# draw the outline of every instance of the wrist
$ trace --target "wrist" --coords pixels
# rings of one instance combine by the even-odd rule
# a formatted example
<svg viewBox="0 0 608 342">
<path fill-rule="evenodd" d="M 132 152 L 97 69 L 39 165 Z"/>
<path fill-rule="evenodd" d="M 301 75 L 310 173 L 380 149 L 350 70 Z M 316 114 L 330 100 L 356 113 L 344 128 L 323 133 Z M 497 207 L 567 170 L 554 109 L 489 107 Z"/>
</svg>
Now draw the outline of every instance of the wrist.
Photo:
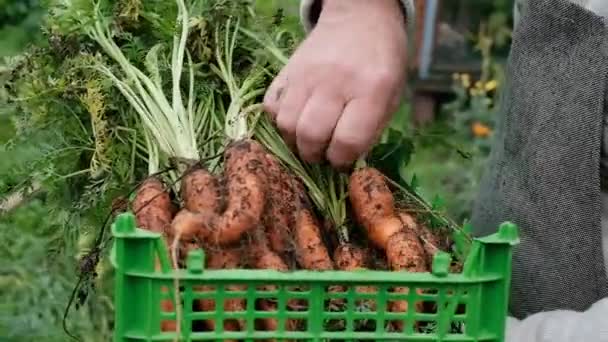
<svg viewBox="0 0 608 342">
<path fill-rule="evenodd" d="M 324 12 L 338 12 L 368 10 L 379 10 L 393 13 L 397 10 L 401 9 L 401 0 L 372 0 L 374 1 L 366 0 L 316 0 L 322 8 Z"/>
<path fill-rule="evenodd" d="M 309 32 L 315 27 L 323 15 L 323 21 L 335 21 L 364 15 L 368 17 L 373 16 L 379 19 L 375 20 L 386 24 L 388 20 L 399 25 L 404 25 L 405 30 L 411 33 L 414 28 L 415 20 L 415 10 L 413 4 L 413 0 L 301 0 L 300 15 L 305 31 Z M 406 29 L 405 24 L 408 24 Z"/>
<path fill-rule="evenodd" d="M 413 3 L 414 0 L 300 0 L 300 19 L 304 30 L 308 33 L 316 26 L 323 13 L 323 21 L 343 21 L 353 17 L 357 21 L 363 14 L 367 17 L 373 16 L 377 17 L 376 21 L 384 23 L 396 23 L 396 25 L 403 25 L 404 30 L 409 34 L 413 34 L 415 27 L 415 11 Z"/>
<path fill-rule="evenodd" d="M 374 16 L 381 20 L 388 19 L 399 20 L 402 24 L 405 20 L 405 13 L 401 0 L 320 0 L 316 0 L 316 6 L 319 6 L 319 10 L 320 18 L 330 16 L 332 17 L 337 16 L 361 15 Z"/>
</svg>

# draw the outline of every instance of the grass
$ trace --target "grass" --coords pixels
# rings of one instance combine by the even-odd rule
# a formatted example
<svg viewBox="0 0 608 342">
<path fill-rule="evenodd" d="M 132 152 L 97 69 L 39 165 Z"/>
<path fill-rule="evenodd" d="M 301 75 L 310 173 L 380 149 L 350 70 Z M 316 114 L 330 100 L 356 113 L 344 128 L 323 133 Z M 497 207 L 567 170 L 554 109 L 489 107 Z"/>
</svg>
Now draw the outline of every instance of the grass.
<svg viewBox="0 0 608 342">
<path fill-rule="evenodd" d="M 0 144 L 3 144 L 7 142 L 10 138 L 14 136 L 14 130 L 11 122 L 9 118 L 7 117 L 1 117 L 0 115 Z"/>
<path fill-rule="evenodd" d="M 451 146 L 429 145 L 419 142 L 415 146 L 415 152 L 409 165 L 404 171 L 405 176 L 410 179 L 416 174 L 419 186 L 418 191 L 421 196 L 430 202 L 440 194 L 445 209 L 449 217 L 460 222 L 470 217 L 472 204 L 479 186 L 479 181 L 486 161 L 484 156 L 476 155 L 468 157 L 462 155 L 467 153 Z"/>
</svg>

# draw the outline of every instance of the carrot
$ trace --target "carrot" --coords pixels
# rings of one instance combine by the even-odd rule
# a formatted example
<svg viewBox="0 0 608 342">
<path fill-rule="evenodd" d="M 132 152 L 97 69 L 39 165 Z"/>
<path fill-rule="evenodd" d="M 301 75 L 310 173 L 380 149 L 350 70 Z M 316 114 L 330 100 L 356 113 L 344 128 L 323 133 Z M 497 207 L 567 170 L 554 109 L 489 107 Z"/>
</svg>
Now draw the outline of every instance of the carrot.
<svg viewBox="0 0 608 342">
<path fill-rule="evenodd" d="M 362 248 L 350 243 L 344 243 L 334 250 L 334 261 L 338 270 L 349 271 L 355 271 L 367 269 L 368 262 L 366 254 Z M 369 294 L 376 293 L 377 289 L 372 286 L 356 286 L 356 292 L 360 294 Z M 365 305 L 372 311 L 376 311 L 376 303 L 372 300 L 362 300 L 357 302 L 357 305 Z"/>
<path fill-rule="evenodd" d="M 185 209 L 181 209 L 174 218 L 171 224 L 171 228 L 166 230 L 166 234 L 168 241 L 172 241 L 169 247 L 170 254 L 173 255 L 173 249 L 176 248 L 177 263 L 181 265 L 185 259 L 189 251 L 201 248 L 201 242 L 197 234 L 202 230 L 208 216 L 201 213 L 195 213 Z"/>
<path fill-rule="evenodd" d="M 401 220 L 404 224 L 405 228 L 414 232 L 421 242 L 424 250 L 427 257 L 427 267 L 430 269 L 434 255 L 441 250 L 442 243 L 438 237 L 434 234 L 425 226 L 417 223 L 412 216 L 404 212 L 400 212 L 399 215 Z"/>
<path fill-rule="evenodd" d="M 176 320 L 164 320 L 160 322 L 161 326 L 161 331 L 166 332 L 175 332 L 177 327 Z M 171 312 L 176 311 L 172 299 L 162 299 L 160 305 L 161 303 L 161 311 L 166 312 Z M 160 272 L 161 268 L 160 260 L 158 258 L 155 262 L 155 270 Z M 165 286 L 161 287 L 162 294 L 168 293 L 169 289 Z"/>
<path fill-rule="evenodd" d="M 426 262 L 426 254 L 420 241 L 413 231 L 405 228 L 396 212 L 394 198 L 382 174 L 376 169 L 367 167 L 357 170 L 351 175 L 349 185 L 349 195 L 356 220 L 364 227 L 371 241 L 379 248 L 385 251 L 390 268 L 397 271 L 424 272 L 428 270 Z M 391 310 L 395 312 L 405 312 L 408 308 L 408 302 L 399 300 L 391 303 Z M 394 292 L 406 293 L 410 290 L 406 288 L 397 288 Z M 421 303 L 416 303 L 416 309 L 421 310 Z M 402 324 L 397 324 L 398 329 L 403 330 Z"/>
<path fill-rule="evenodd" d="M 172 320 L 164 320 L 162 321 L 161 322 L 161 331 L 166 332 L 172 332 L 176 331 L 177 327 L 176 321 Z M 173 312 L 175 309 L 172 301 L 167 299 L 163 299 L 165 300 L 161 300 L 161 310 L 164 312 Z M 164 288 L 162 289 L 163 293 L 169 292 L 167 288 Z"/>
<path fill-rule="evenodd" d="M 274 156 L 269 153 L 265 153 L 265 157 L 268 179 L 268 184 L 267 205 L 263 220 L 264 225 L 271 249 L 276 252 L 282 255 L 293 250 L 293 240 L 292 236 L 293 232 L 295 205 L 295 192 L 293 184 L 295 181 L 295 177 L 279 164 L 278 160 Z"/>
<path fill-rule="evenodd" d="M 299 191 L 299 207 L 295 213 L 296 219 L 294 230 L 295 240 L 295 249 L 296 259 L 298 263 L 302 268 L 310 270 L 319 271 L 334 270 L 335 266 L 324 243 L 318 221 L 316 219 L 313 214 L 308 201 L 303 195 L 303 191 Z M 343 298 L 331 298 L 328 304 L 330 308 L 335 308 L 342 307 L 344 303 Z M 344 292 L 344 287 L 340 285 L 331 285 L 328 289 L 328 293 L 340 293 Z"/>
<path fill-rule="evenodd" d="M 411 229 L 406 229 L 399 216 L 396 214 L 393 195 L 386 183 L 382 174 L 374 168 L 363 168 L 351 174 L 349 185 L 349 196 L 356 219 L 366 230 L 370 239 L 378 248 L 385 250 L 390 267 L 395 270 L 405 270 L 415 272 L 422 272 L 426 270 L 424 250 L 418 238 Z"/>
<path fill-rule="evenodd" d="M 286 263 L 281 258 L 278 254 L 266 247 L 262 247 L 258 248 L 254 248 L 254 254 L 257 255 L 254 264 L 255 268 L 262 269 L 270 269 L 285 272 L 289 270 Z M 260 299 L 258 304 L 260 309 L 264 311 L 276 312 L 278 309 L 278 303 L 269 297 L 268 299 Z M 260 320 L 263 328 L 268 331 L 277 331 L 279 328 L 279 320 L 272 318 L 264 318 Z M 298 325 L 296 320 L 288 319 L 286 325 L 286 329 L 291 331 L 296 330 Z M 271 285 L 265 285 L 260 288 L 264 291 L 276 291 L 278 287 Z M 298 305 L 295 300 L 290 300 L 287 304 L 288 307 L 294 307 Z"/>
<path fill-rule="evenodd" d="M 198 233 L 199 237 L 206 242 L 223 246 L 231 245 L 239 241 L 245 233 L 249 232 L 260 223 L 266 202 L 266 177 L 263 167 L 263 150 L 259 144 L 252 140 L 242 140 L 231 144 L 225 151 L 225 168 L 224 173 L 227 180 L 226 209 L 221 215 L 213 215 L 207 218 Z"/>
<path fill-rule="evenodd" d="M 428 268 L 431 269 L 434 255 L 440 251 L 450 251 L 450 240 L 440 232 L 436 233 L 432 231 L 425 225 L 417 223 L 412 216 L 404 212 L 400 212 L 399 215 L 406 228 L 411 228 L 420 239 L 427 256 L 427 260 Z M 461 273 L 463 265 L 461 261 L 453 260 L 450 266 L 450 273 Z"/>
<path fill-rule="evenodd" d="M 199 235 L 204 228 L 207 221 L 219 213 L 221 206 L 222 195 L 221 188 L 218 179 L 206 170 L 199 166 L 195 166 L 187 171 L 182 181 L 181 194 L 184 206 L 177 214 L 172 223 L 172 228 L 170 234 L 172 239 L 179 235 L 180 254 L 180 260 L 184 258 L 189 250 L 200 248 L 200 240 Z"/>
<path fill-rule="evenodd" d="M 172 332 L 176 331 L 177 326 L 175 320 L 162 320 L 161 323 L 161 331 L 166 332 Z M 173 312 L 175 309 L 173 303 L 170 299 L 162 299 L 161 302 L 161 310 L 164 312 Z M 159 260 L 157 258 L 155 265 L 155 271 L 159 271 L 161 268 Z M 167 293 L 170 290 L 166 287 L 162 287 L 161 290 L 163 293 Z"/>
<path fill-rule="evenodd" d="M 298 262 L 304 269 L 320 271 L 334 269 L 334 264 L 322 239 L 320 228 L 308 205 L 304 204 L 296 213 L 295 237 L 296 253 L 296 257 Z"/>
<path fill-rule="evenodd" d="M 426 264 L 426 255 L 417 237 L 413 231 L 406 230 L 392 236 L 387 246 L 387 259 L 392 269 L 397 270 L 403 270 L 411 272 L 425 272 L 429 270 Z M 407 312 L 408 308 L 408 302 L 404 300 L 398 300 L 390 303 L 390 309 L 394 312 Z M 405 287 L 398 287 L 393 290 L 396 293 L 409 294 L 409 288 Z M 424 310 L 424 302 L 415 302 L 416 311 L 421 312 Z M 394 324 L 399 331 L 403 331 L 403 321 L 398 321 Z M 424 293 L 421 288 L 416 291 L 420 294 Z"/>
<path fill-rule="evenodd" d="M 385 249 L 389 239 L 392 235 L 402 230 L 403 226 L 395 214 L 394 200 L 393 196 L 384 179 L 382 174 L 377 170 L 372 168 L 364 168 L 354 172 L 350 178 L 348 191 L 355 218 L 365 229 L 371 242 L 381 249 Z"/>
<path fill-rule="evenodd" d="M 173 217 L 174 209 L 169 194 L 164 187 L 162 182 L 157 177 L 150 177 L 143 182 L 139 187 L 137 191 L 132 205 L 136 218 L 137 227 L 155 232 L 165 234 L 170 233 L 170 228 Z M 176 331 L 176 321 L 165 320 L 161 322 L 161 331 Z M 171 300 L 166 299 L 161 301 L 161 309 L 166 312 L 170 312 L 174 311 L 174 306 Z M 156 267 L 157 271 L 160 267 L 157 261 Z M 164 293 L 169 289 L 163 289 Z"/>
<path fill-rule="evenodd" d="M 386 248 L 387 257 L 389 265 L 393 270 L 415 272 L 425 272 L 429 270 L 426 264 L 426 254 L 419 240 L 414 231 L 405 230 L 395 234 L 389 239 Z"/>
<path fill-rule="evenodd" d="M 219 213 L 219 186 L 212 176 L 201 169 L 193 170 L 186 177 L 183 188 L 185 208 L 181 210 L 173 221 L 172 226 L 173 243 L 171 247 L 172 255 L 181 260 L 185 257 L 184 246 L 178 247 L 182 239 L 186 241 L 185 250 L 201 244 L 213 247 L 224 247 L 239 241 L 244 234 L 259 223 L 265 204 L 265 177 L 260 159 L 263 151 L 259 145 L 252 141 L 246 140 L 240 142 L 232 143 L 225 152 L 225 173 L 227 180 L 227 200 L 226 207 L 223 213 Z M 244 307 L 243 301 L 239 299 L 227 300 L 224 307 L 226 311 L 241 311 Z M 225 322 L 226 329 L 242 329 L 244 323 L 240 321 L 235 322 L 229 320 Z M 210 310 L 213 303 L 208 301 L 201 301 L 200 305 L 203 310 Z M 231 263 L 217 264 L 211 262 L 210 267 L 227 267 Z M 234 290 L 242 290 L 242 286 L 235 286 Z M 216 255 L 216 260 L 224 258 Z M 205 287 L 199 287 L 198 290 L 205 290 Z"/>
<path fill-rule="evenodd" d="M 218 179 L 206 170 L 200 167 L 194 167 L 187 172 L 182 181 L 181 193 L 184 204 L 184 208 L 192 212 L 199 213 L 219 213 L 222 197 L 221 188 Z"/>
<path fill-rule="evenodd" d="M 132 205 L 136 218 L 136 222 L 138 227 L 159 233 L 164 233 L 171 223 L 173 217 L 174 211 L 170 196 L 163 184 L 157 177 L 150 177 L 143 182 L 138 189 Z"/>
<path fill-rule="evenodd" d="M 232 269 L 241 268 L 243 264 L 242 252 L 238 248 L 218 249 L 206 248 L 207 262 L 208 269 Z M 244 298 L 233 298 L 225 300 L 224 307 L 225 312 L 236 312 L 245 311 L 246 306 Z M 215 311 L 216 302 L 212 299 L 200 299 L 195 301 L 195 308 L 199 311 L 208 312 Z M 241 320 L 229 319 L 224 319 L 224 331 L 239 331 L 245 328 L 245 323 Z M 193 290 L 200 292 L 215 292 L 214 286 L 204 285 L 194 287 Z M 226 287 L 228 291 L 245 291 L 246 287 L 242 285 L 229 285 Z M 204 321 L 208 330 L 213 331 L 216 329 L 216 321 L 212 319 Z"/>
<path fill-rule="evenodd" d="M 287 272 L 289 269 L 287 265 L 283 259 L 275 252 L 270 249 L 267 245 L 260 245 L 256 244 L 251 246 L 251 254 L 253 259 L 252 264 L 253 267 L 259 269 L 267 269 L 279 271 Z"/>
<path fill-rule="evenodd" d="M 280 255 L 275 252 L 269 247 L 269 243 L 265 235 L 261 230 L 255 234 L 253 243 L 250 250 L 252 262 L 251 263 L 254 268 L 261 269 L 267 269 L 286 272 L 290 270 L 287 265 Z M 268 299 L 261 299 L 258 304 L 262 311 L 278 311 L 278 303 L 270 298 Z M 278 320 L 271 318 L 264 318 L 260 320 L 263 328 L 268 331 L 276 331 L 280 328 Z M 298 321 L 290 319 L 286 323 L 286 329 L 292 331 L 297 329 Z M 276 291 L 278 286 L 270 285 L 264 285 L 260 287 L 262 291 Z M 287 304 L 288 307 L 297 307 L 299 303 L 295 300 L 290 300 Z"/>
<path fill-rule="evenodd" d="M 337 248 L 334 252 L 334 261 L 338 269 L 346 271 L 354 271 L 366 268 L 367 261 L 366 260 L 366 256 L 362 249 L 352 244 L 348 243 L 344 243 Z"/>
</svg>

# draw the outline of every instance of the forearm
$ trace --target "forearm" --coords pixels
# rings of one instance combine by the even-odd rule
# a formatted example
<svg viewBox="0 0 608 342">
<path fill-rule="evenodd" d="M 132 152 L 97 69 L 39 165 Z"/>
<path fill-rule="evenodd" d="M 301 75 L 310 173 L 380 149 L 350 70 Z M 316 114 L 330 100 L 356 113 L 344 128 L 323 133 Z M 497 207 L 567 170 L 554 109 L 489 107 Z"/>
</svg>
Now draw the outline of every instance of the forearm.
<svg viewBox="0 0 608 342">
<path fill-rule="evenodd" d="M 518 320 L 511 318 L 508 320 L 507 327 L 506 342 L 573 342 L 577 341 L 594 342 L 608 342 L 608 298 L 605 298 L 594 305 L 585 312 L 580 312 L 560 310 L 538 313 L 522 320 Z"/>
</svg>

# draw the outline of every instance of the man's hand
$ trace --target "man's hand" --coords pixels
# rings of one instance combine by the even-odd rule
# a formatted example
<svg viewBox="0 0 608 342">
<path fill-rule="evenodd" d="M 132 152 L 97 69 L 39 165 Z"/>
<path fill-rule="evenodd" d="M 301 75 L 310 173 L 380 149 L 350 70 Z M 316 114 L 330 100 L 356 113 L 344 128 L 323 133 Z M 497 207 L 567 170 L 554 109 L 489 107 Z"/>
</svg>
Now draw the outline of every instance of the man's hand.
<svg viewBox="0 0 608 342">
<path fill-rule="evenodd" d="M 274 118 L 286 141 L 299 151 L 301 157 L 310 162 L 320 162 L 324 157 L 336 167 L 348 166 L 367 151 L 377 138 L 398 106 L 405 81 L 407 54 L 407 42 L 405 20 L 398 0 L 324 0 L 322 12 L 316 25 L 269 88 L 264 100 L 265 108 Z"/>
</svg>

